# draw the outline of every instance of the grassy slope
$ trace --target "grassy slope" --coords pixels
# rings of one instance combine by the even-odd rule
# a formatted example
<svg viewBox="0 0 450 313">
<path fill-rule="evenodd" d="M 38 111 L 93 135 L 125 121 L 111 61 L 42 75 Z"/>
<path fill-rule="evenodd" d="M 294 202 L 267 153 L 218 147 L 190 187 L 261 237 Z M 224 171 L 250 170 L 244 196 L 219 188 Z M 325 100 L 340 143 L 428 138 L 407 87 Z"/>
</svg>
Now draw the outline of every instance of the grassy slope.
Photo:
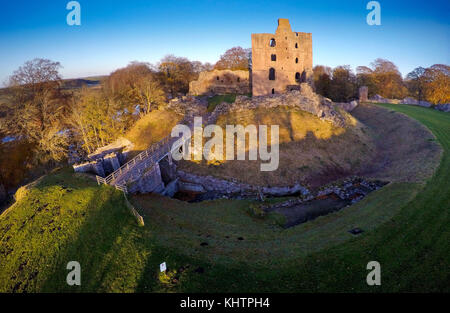
<svg viewBox="0 0 450 313">
<path fill-rule="evenodd" d="M 143 230 L 136 226 L 136 222 L 124 206 L 122 194 L 110 187 L 104 186 L 100 188 L 91 179 L 75 175 L 68 169 L 46 177 L 22 196 L 16 204 L 0 217 L 0 292 L 24 292 L 49 291 L 53 292 L 76 291 L 133 291 L 140 278 L 140 272 L 144 267 L 149 250 L 148 243 L 142 239 Z M 69 261 L 79 261 L 82 269 L 82 287 L 69 287 L 65 282 L 67 273 L 66 266 Z"/>
<path fill-rule="evenodd" d="M 167 110 L 154 110 L 142 118 L 141 117 L 125 136 L 129 140 L 134 144 L 134 149 L 137 151 L 141 151 L 147 149 L 150 145 L 159 141 L 169 135 L 170 135 L 172 128 L 180 121 L 182 117 L 174 112 Z"/>
<path fill-rule="evenodd" d="M 215 107 L 222 102 L 233 103 L 235 102 L 236 96 L 235 94 L 227 94 L 225 95 L 217 95 L 208 98 L 208 104 L 207 111 L 210 112 L 214 111 Z"/>
<path fill-rule="evenodd" d="M 439 168 L 433 177 L 415 199 L 404 205 L 398 215 L 377 230 L 350 242 L 312 255 L 298 264 L 291 265 L 292 271 L 296 269 L 297 275 L 284 278 L 287 289 L 299 291 L 420 291 L 449 291 L 450 285 L 450 268 L 449 263 L 450 251 L 448 245 L 450 241 L 449 215 L 450 207 L 450 183 L 449 179 L 450 167 L 450 115 L 435 110 L 404 105 L 382 105 L 389 108 L 406 114 L 420 121 L 433 132 L 444 149 L 443 157 Z M 376 260 L 380 262 L 382 267 L 382 287 L 368 287 L 365 283 L 365 266 L 369 260 Z M 332 268 L 333 274 L 329 273 Z"/>
<path fill-rule="evenodd" d="M 106 186 L 98 188 L 93 181 L 63 171 L 47 177 L 35 187 L 6 214 L 0 218 L 0 291 L 9 291 L 247 291 L 426 291 L 449 290 L 449 222 L 450 118 L 448 114 L 424 108 L 395 105 L 384 105 L 390 108 L 404 112 L 419 120 L 432 130 L 444 149 L 441 165 L 424 189 L 419 185 L 407 183 L 392 184 L 370 195 L 357 205 L 291 229 L 284 233 L 273 224 L 272 220 L 262 221 L 251 218 L 244 213 L 247 204 L 243 201 L 213 201 L 190 205 L 152 196 L 135 197 L 134 204 L 151 203 L 141 212 L 145 215 L 146 227 L 139 228 L 124 206 L 121 194 Z M 82 267 L 82 287 L 68 287 L 65 283 L 66 263 L 72 260 L 78 260 Z M 380 261 L 382 268 L 382 287 L 368 287 L 365 282 L 367 273 L 366 264 L 372 260 Z M 158 279 L 158 264 L 165 260 L 177 280 Z M 355 239 L 346 232 L 351 226 L 359 226 L 367 231 Z M 209 241 L 209 246 L 201 247 L 199 243 Z"/>
<path fill-rule="evenodd" d="M 349 116 L 349 125 L 347 129 L 337 127 L 306 112 L 297 109 L 286 107 L 279 107 L 271 109 L 261 108 L 228 113 L 219 117 L 216 124 L 225 129 L 227 125 L 279 125 L 279 141 L 280 145 L 279 164 L 277 170 L 270 172 L 261 172 L 260 167 L 261 161 L 242 160 L 226 161 L 182 161 L 179 168 L 202 175 L 210 175 L 227 179 L 234 178 L 244 182 L 259 185 L 287 185 L 299 182 L 316 186 L 326 183 L 352 173 L 364 167 L 363 165 L 369 161 L 374 152 L 374 148 L 369 136 L 364 133 L 364 127 L 354 119 Z"/>
<path fill-rule="evenodd" d="M 333 291 L 337 292 L 352 291 L 378 292 L 409 291 L 449 291 L 450 272 L 449 262 L 450 252 L 448 246 L 450 239 L 449 219 L 450 197 L 449 183 L 450 161 L 450 118 L 448 114 L 429 109 L 402 105 L 382 105 L 407 114 L 423 123 L 434 133 L 444 149 L 441 165 L 432 178 L 423 189 L 415 183 L 395 183 L 366 198 L 363 208 L 368 211 L 366 216 L 348 216 L 360 225 L 369 217 L 379 214 L 378 209 L 392 216 L 385 217 L 384 224 L 372 231 L 369 224 L 361 227 L 369 227 L 364 234 L 343 243 L 306 256 L 299 252 L 296 257 L 287 260 L 274 257 L 269 265 L 258 263 L 258 254 L 246 253 L 247 244 L 241 244 L 233 238 L 254 227 L 249 220 L 241 217 L 242 223 L 248 225 L 242 228 L 236 227 L 238 218 L 226 219 L 222 224 L 228 224 L 228 230 L 238 229 L 232 235 L 236 256 L 239 252 L 247 256 L 247 262 L 239 259 L 235 263 L 225 262 L 216 255 L 233 256 L 233 249 L 222 251 L 223 247 L 213 247 L 211 254 L 200 252 L 206 269 L 204 274 L 190 276 L 178 290 L 185 291 L 279 291 L 290 292 Z M 162 213 L 153 207 L 154 217 L 167 218 L 173 225 L 173 240 L 180 240 L 185 236 L 183 229 L 191 227 L 207 231 L 200 231 L 199 240 L 210 240 L 214 246 L 218 241 L 209 222 L 188 220 L 199 225 L 189 225 L 183 218 L 177 219 L 177 215 L 184 214 L 181 209 L 173 208 L 165 217 L 157 215 Z M 373 260 L 380 261 L 382 269 L 382 286 L 370 287 L 366 284 L 367 263 Z M 325 219 L 335 219 L 337 215 L 348 213 L 344 210 L 299 227 L 311 227 L 311 232 L 321 233 L 320 223 Z M 191 248 L 188 243 L 185 251 L 181 247 L 181 256 L 176 254 L 174 247 L 169 258 L 171 263 L 180 266 L 188 259 L 185 252 Z M 260 254 L 269 253 L 278 246 L 283 246 L 283 240 L 278 240 L 271 246 L 261 247 Z M 300 241 L 292 241 L 290 246 L 292 250 L 307 250 Z M 340 231 L 329 234 L 328 241 L 334 241 L 345 232 L 343 226 Z M 206 212 L 210 207 L 205 203 L 203 207 Z M 411 198 L 397 198 L 410 194 Z M 200 254 L 191 250 L 191 255 Z M 362 212 L 352 207 L 358 214 Z M 196 249 L 208 249 L 209 246 Z M 155 225 L 156 230 L 163 231 Z M 190 216 L 198 213 L 190 212 Z"/>
</svg>

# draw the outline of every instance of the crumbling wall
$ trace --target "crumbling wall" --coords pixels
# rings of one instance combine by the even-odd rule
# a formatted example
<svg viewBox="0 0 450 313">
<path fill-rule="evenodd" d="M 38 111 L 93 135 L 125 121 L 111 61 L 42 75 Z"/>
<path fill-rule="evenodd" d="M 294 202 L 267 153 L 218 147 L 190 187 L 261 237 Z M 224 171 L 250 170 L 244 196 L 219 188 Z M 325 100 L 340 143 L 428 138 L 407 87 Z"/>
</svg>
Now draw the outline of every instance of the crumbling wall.
<svg viewBox="0 0 450 313">
<path fill-rule="evenodd" d="M 80 163 L 73 164 L 74 171 L 84 173 L 93 173 L 99 176 L 104 177 L 108 174 L 120 168 L 121 162 L 120 160 L 124 161 L 124 157 L 121 157 L 121 154 L 113 152 L 91 161 L 87 161 Z"/>
<path fill-rule="evenodd" d="M 202 95 L 225 94 L 247 94 L 251 92 L 250 76 L 249 71 L 241 70 L 215 70 L 211 71 L 204 71 L 199 74 L 199 79 L 190 83 L 189 92 L 190 95 Z"/>
<path fill-rule="evenodd" d="M 360 103 L 367 102 L 368 100 L 368 87 L 366 86 L 361 86 L 359 89 L 359 101 Z"/>
<path fill-rule="evenodd" d="M 73 167 L 75 172 L 86 173 L 93 173 L 99 176 L 104 177 L 105 177 L 105 171 L 103 165 L 103 159 L 99 159 L 94 161 L 89 161 L 77 164 L 74 164 Z"/>
<path fill-rule="evenodd" d="M 307 83 L 302 83 L 300 86 L 300 91 L 296 90 L 290 91 L 282 94 L 267 96 L 254 97 L 250 98 L 245 96 L 238 96 L 233 104 L 218 104 L 212 114 L 215 118 L 221 115 L 232 111 L 237 112 L 244 110 L 260 108 L 274 108 L 280 106 L 294 107 L 312 114 L 323 120 L 329 121 L 338 126 L 343 127 L 347 126 L 345 117 L 336 110 L 333 102 L 329 99 L 314 93 L 311 86 Z M 208 120 L 208 122 L 213 122 L 216 120 Z"/>
</svg>

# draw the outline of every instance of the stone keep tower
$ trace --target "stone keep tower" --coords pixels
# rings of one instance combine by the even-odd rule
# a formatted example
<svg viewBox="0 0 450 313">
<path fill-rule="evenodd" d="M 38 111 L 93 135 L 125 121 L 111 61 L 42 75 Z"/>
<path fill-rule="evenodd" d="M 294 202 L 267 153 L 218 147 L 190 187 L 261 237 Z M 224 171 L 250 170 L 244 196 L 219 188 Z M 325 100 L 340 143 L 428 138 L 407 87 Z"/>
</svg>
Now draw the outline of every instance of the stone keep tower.
<svg viewBox="0 0 450 313">
<path fill-rule="evenodd" d="M 282 93 L 291 89 L 299 89 L 299 84 L 303 82 L 311 82 L 312 78 L 312 37 L 311 33 L 292 32 L 288 19 L 278 19 L 278 27 L 275 34 L 252 34 L 252 92 L 254 96 Z"/>
</svg>

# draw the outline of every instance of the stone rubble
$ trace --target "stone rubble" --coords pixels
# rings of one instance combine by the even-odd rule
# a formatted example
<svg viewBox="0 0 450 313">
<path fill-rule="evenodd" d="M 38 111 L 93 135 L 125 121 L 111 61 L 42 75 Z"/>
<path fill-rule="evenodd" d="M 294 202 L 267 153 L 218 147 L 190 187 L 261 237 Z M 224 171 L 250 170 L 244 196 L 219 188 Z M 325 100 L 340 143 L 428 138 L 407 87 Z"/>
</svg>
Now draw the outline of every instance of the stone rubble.
<svg viewBox="0 0 450 313">
<path fill-rule="evenodd" d="M 307 82 L 300 85 L 300 91 L 294 90 L 282 94 L 278 94 L 267 96 L 262 96 L 250 98 L 246 96 L 237 96 L 235 103 L 229 104 L 224 102 L 218 105 L 213 112 L 212 116 L 217 117 L 220 115 L 230 112 L 237 112 L 259 108 L 266 108 L 268 109 L 283 106 L 294 107 L 312 114 L 323 120 L 329 121 L 337 126 L 342 127 L 346 127 L 345 119 L 335 108 L 332 101 L 315 93 Z"/>
<path fill-rule="evenodd" d="M 215 192 L 220 193 L 229 197 L 235 197 L 240 196 L 244 197 L 249 196 L 257 196 L 260 192 L 266 196 L 272 196 L 277 197 L 301 194 L 303 196 L 309 195 L 309 190 L 299 184 L 295 184 L 294 186 L 278 187 L 263 187 L 242 183 L 235 180 L 226 180 L 217 178 L 210 176 L 202 176 L 185 172 L 181 170 L 177 170 L 177 174 L 180 180 L 179 183 L 179 191 L 206 192 Z"/>
</svg>

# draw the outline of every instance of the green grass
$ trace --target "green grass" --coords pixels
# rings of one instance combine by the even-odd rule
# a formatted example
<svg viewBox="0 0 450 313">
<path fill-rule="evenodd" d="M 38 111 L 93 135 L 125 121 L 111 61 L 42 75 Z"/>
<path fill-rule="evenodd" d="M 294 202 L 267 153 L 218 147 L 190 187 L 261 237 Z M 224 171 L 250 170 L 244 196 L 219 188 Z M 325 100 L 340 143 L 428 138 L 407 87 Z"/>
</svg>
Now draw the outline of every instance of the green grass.
<svg viewBox="0 0 450 313">
<path fill-rule="evenodd" d="M 440 166 L 426 185 L 406 182 L 392 183 L 368 196 L 358 204 L 287 230 L 280 229 L 277 222 L 278 217 L 257 218 L 247 213 L 251 201 L 221 200 L 190 204 L 152 195 L 134 196 L 131 201 L 145 218 L 145 227 L 138 227 L 134 219 L 125 207 L 122 194 L 107 186 L 98 187 L 95 182 L 66 170 L 47 176 L 34 187 L 5 214 L 0 217 L 0 291 L 75 291 L 118 292 L 123 291 L 170 292 L 341 292 L 450 291 L 450 268 L 449 264 L 450 220 L 449 216 L 450 200 L 450 116 L 446 113 L 420 107 L 382 104 L 388 108 L 406 114 L 426 125 L 434 134 L 444 150 Z M 82 268 L 82 286 L 70 287 L 65 283 L 66 263 L 73 260 L 79 261 Z M 366 285 L 367 263 L 373 259 L 381 263 L 382 286 L 370 287 Z M 169 273 L 161 277 L 158 272 L 160 262 L 168 262 Z M 366 231 L 355 238 L 347 232 L 352 227 L 360 227 Z"/>
<path fill-rule="evenodd" d="M 235 102 L 236 96 L 236 94 L 226 94 L 224 95 L 217 95 L 208 98 L 208 103 L 207 112 L 212 112 L 219 103 L 225 102 L 230 103 L 230 104 Z"/>
<path fill-rule="evenodd" d="M 0 221 L 0 292 L 44 292 L 91 291 L 104 292 L 113 291 L 128 292 L 133 291 L 140 278 L 149 250 L 148 242 L 143 239 L 144 231 L 138 227 L 134 219 L 124 205 L 123 195 L 111 187 L 104 186 L 99 188 L 95 182 L 82 176 L 75 175 L 69 170 L 64 170 L 54 174 L 47 176 L 28 191 L 7 213 L 2 215 Z M 82 287 L 69 287 L 65 282 L 67 273 L 66 266 L 69 261 L 79 261 L 82 269 Z"/>
<path fill-rule="evenodd" d="M 278 292 L 343 292 L 448 291 L 450 278 L 448 241 L 450 243 L 449 222 L 449 179 L 450 119 L 448 114 L 429 109 L 398 105 L 382 105 L 396 111 L 405 113 L 423 123 L 434 133 L 444 150 L 440 166 L 425 186 L 412 183 L 393 183 L 367 197 L 359 204 L 288 230 L 283 234 L 269 223 L 252 219 L 244 213 L 245 204 L 222 202 L 202 203 L 188 208 L 172 203 L 159 204 L 156 198 L 147 214 L 148 226 L 158 232 L 158 246 L 168 246 L 167 259 L 176 267 L 195 262 L 205 268 L 204 274 L 191 274 L 177 287 L 178 291 L 193 292 L 197 291 Z M 371 287 L 366 284 L 367 263 L 373 260 L 380 262 L 382 269 L 382 286 Z M 346 232 L 350 226 L 358 226 L 366 230 L 361 236 L 353 237 Z M 192 235 L 194 229 L 201 235 L 195 241 Z M 222 237 L 227 232 L 233 239 L 228 242 Z M 208 240 L 209 246 L 201 247 L 198 243 Z M 236 236 L 243 236 L 245 241 L 236 241 Z"/>
</svg>

